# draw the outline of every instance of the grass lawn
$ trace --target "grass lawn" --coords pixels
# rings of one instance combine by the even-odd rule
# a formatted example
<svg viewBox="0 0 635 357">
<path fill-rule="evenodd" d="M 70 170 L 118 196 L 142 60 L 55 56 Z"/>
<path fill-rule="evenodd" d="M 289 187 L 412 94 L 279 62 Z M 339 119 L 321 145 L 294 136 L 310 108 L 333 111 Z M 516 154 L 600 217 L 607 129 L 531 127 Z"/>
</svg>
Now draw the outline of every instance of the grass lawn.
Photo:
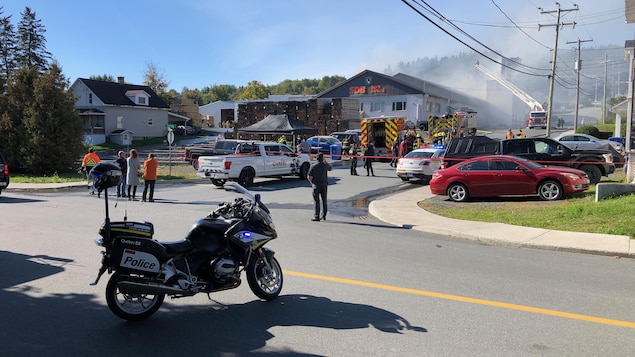
<svg viewBox="0 0 635 357">
<path fill-rule="evenodd" d="M 595 202 L 595 184 L 588 191 L 566 199 L 552 202 L 548 202 L 532 199 L 514 199 L 478 200 L 459 203 L 438 205 L 432 200 L 420 202 L 419 206 L 434 214 L 450 218 L 475 221 L 504 223 L 521 226 L 568 231 L 624 235 L 635 238 L 635 224 L 633 224 L 633 216 L 626 207 L 635 207 L 635 195 L 622 196 Z M 601 182 L 623 182 L 625 176 L 617 174 L 615 178 L 605 179 Z"/>
</svg>

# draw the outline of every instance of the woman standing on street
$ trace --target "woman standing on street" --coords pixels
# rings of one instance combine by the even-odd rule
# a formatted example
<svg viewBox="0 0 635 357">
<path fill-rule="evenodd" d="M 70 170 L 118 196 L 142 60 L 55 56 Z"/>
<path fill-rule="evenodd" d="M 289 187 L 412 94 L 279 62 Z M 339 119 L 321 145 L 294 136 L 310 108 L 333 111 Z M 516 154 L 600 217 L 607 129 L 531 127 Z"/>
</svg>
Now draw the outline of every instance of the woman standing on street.
<svg viewBox="0 0 635 357">
<path fill-rule="evenodd" d="M 127 187 L 127 192 L 128 200 L 131 201 L 135 200 L 136 193 L 137 187 L 139 184 L 139 174 L 140 164 L 137 151 L 131 148 L 129 157 L 127 160 L 127 167 L 128 169 L 126 177 Z M 131 193 L 131 188 L 132 190 L 132 196 Z"/>
</svg>

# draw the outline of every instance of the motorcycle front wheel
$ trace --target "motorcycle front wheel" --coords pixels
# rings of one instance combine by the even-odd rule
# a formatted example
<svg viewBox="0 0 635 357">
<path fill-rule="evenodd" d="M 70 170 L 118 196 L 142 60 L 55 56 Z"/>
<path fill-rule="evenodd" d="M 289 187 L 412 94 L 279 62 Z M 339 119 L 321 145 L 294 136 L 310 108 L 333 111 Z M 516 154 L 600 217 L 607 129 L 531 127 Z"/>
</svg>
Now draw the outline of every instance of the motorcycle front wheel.
<svg viewBox="0 0 635 357">
<path fill-rule="evenodd" d="M 283 283 L 283 275 L 282 270 L 277 260 L 273 256 L 267 267 L 262 258 L 257 257 L 251 260 L 250 264 L 246 267 L 246 273 L 249 286 L 253 293 L 260 298 L 266 300 L 273 300 L 280 294 Z"/>
<path fill-rule="evenodd" d="M 157 311 L 163 303 L 165 296 L 164 294 L 154 295 L 133 293 L 135 294 L 125 293 L 121 292 L 118 286 L 119 282 L 125 280 L 126 276 L 115 273 L 110 278 L 106 288 L 106 298 L 108 306 L 115 315 L 123 319 L 131 321 L 136 321 L 146 319 Z"/>
</svg>

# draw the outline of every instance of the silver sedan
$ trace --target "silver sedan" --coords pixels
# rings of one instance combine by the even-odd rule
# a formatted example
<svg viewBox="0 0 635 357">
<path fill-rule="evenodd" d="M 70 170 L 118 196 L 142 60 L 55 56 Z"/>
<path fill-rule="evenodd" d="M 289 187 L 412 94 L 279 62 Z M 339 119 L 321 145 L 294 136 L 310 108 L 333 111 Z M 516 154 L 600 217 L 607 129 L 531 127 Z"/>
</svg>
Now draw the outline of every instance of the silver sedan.
<svg viewBox="0 0 635 357">
<path fill-rule="evenodd" d="M 404 181 L 410 181 L 410 179 L 420 179 L 428 182 L 432 177 L 434 171 L 440 169 L 440 158 L 443 152 L 443 149 L 433 148 L 424 148 L 414 150 L 398 160 L 396 171 L 396 174 Z"/>
</svg>

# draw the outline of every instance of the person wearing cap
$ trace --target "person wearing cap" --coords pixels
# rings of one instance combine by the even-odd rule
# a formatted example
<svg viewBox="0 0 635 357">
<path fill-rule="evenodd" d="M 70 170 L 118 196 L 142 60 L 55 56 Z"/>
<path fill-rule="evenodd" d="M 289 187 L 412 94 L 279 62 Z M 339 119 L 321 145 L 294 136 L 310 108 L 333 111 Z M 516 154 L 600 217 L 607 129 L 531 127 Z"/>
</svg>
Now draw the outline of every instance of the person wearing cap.
<svg viewBox="0 0 635 357">
<path fill-rule="evenodd" d="M 311 185 L 313 192 L 313 197 L 315 205 L 313 221 L 326 220 L 327 208 L 327 200 L 328 172 L 332 170 L 332 166 L 324 160 L 324 156 L 322 152 L 317 155 L 317 162 L 310 167 L 307 176 L 307 178 Z"/>
</svg>

